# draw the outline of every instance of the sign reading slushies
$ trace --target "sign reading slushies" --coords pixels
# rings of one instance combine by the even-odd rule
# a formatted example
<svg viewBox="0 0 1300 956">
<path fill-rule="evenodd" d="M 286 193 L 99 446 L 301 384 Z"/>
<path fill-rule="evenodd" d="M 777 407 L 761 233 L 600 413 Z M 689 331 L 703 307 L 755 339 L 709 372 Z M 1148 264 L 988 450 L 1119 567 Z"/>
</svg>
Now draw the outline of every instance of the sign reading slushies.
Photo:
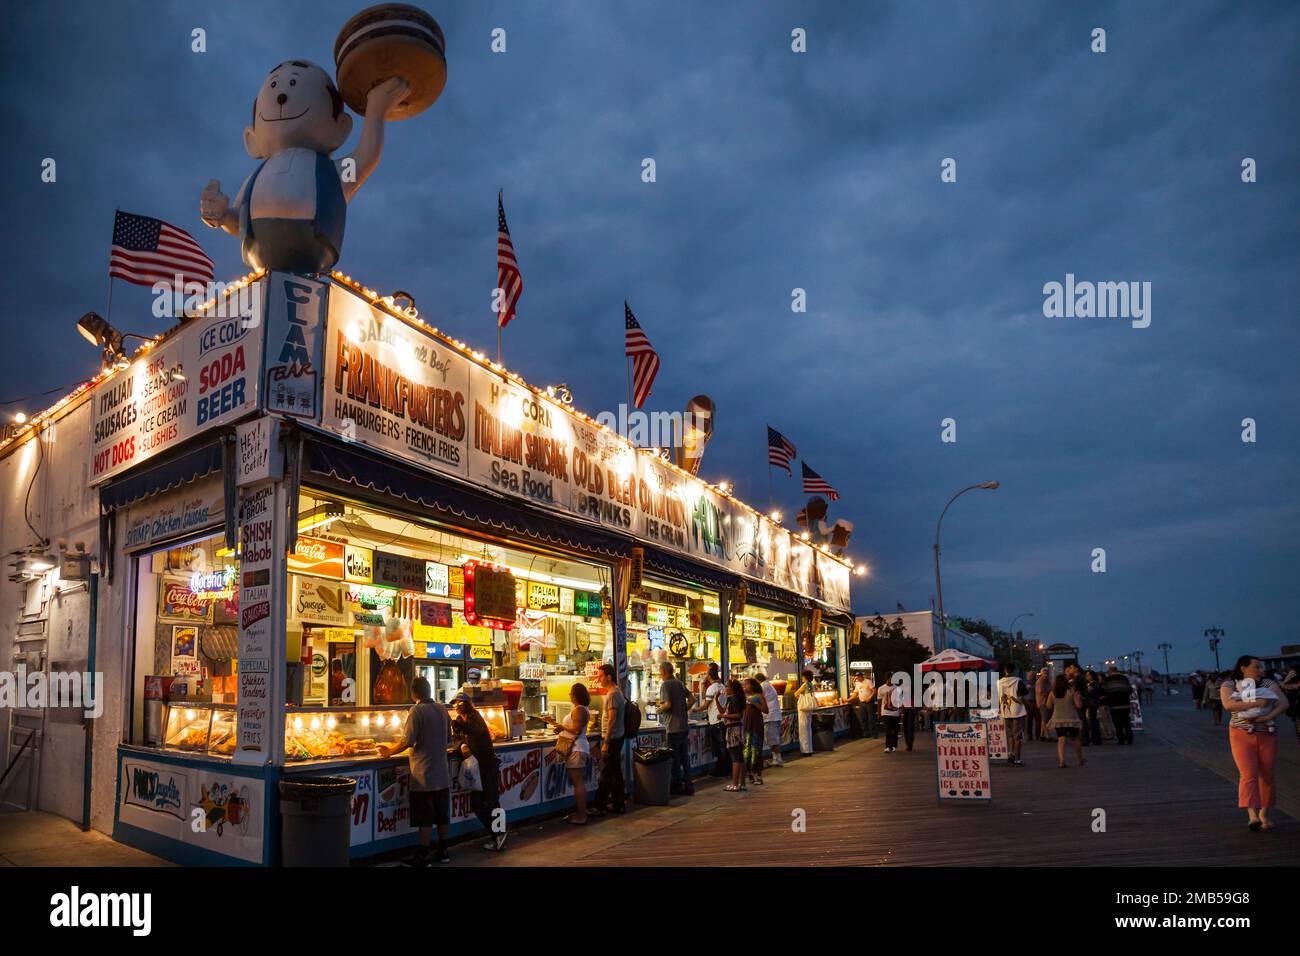
<svg viewBox="0 0 1300 956">
<path fill-rule="evenodd" d="M 264 293 L 260 284 L 254 294 L 253 315 L 192 320 L 160 345 L 138 356 L 126 370 L 113 374 L 95 388 L 91 401 L 92 441 L 91 484 L 97 483 L 170 449 L 211 428 L 232 423 L 257 408 L 263 331 L 256 317 L 261 314 L 260 297 Z"/>
<path fill-rule="evenodd" d="M 935 723 L 936 764 L 939 800 L 991 800 L 991 775 L 987 724 L 983 722 L 963 723 Z"/>
</svg>

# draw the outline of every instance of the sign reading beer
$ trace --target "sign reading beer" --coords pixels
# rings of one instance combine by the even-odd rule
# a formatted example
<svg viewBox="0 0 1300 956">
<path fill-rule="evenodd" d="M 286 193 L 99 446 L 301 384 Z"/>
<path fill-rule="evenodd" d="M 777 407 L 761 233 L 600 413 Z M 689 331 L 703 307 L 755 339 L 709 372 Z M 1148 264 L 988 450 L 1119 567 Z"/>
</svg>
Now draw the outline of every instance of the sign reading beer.
<svg viewBox="0 0 1300 956">
<path fill-rule="evenodd" d="M 514 576 L 506 567 L 470 559 L 463 567 L 465 593 L 464 598 L 466 620 L 471 625 L 488 627 L 503 630 L 510 630 L 514 625 L 516 613 Z"/>
<path fill-rule="evenodd" d="M 243 314 L 226 317 L 193 319 L 164 342 L 137 357 L 127 369 L 110 375 L 93 390 L 91 401 L 92 434 L 90 484 L 95 484 L 156 456 L 215 426 L 230 424 L 257 408 L 259 371 L 262 363 L 261 330 Z M 252 311 L 260 311 L 261 284 L 253 290 Z"/>
</svg>

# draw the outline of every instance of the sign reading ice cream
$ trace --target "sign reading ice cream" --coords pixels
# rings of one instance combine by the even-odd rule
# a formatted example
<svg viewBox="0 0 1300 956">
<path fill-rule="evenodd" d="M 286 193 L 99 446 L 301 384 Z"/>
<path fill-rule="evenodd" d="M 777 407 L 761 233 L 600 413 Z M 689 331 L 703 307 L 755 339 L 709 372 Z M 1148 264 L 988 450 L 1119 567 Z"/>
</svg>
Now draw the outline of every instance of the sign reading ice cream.
<svg viewBox="0 0 1300 956">
<path fill-rule="evenodd" d="M 938 795 L 940 800 L 991 800 L 991 778 L 987 724 L 983 722 L 967 723 L 935 723 L 936 763 L 938 782 Z"/>
</svg>

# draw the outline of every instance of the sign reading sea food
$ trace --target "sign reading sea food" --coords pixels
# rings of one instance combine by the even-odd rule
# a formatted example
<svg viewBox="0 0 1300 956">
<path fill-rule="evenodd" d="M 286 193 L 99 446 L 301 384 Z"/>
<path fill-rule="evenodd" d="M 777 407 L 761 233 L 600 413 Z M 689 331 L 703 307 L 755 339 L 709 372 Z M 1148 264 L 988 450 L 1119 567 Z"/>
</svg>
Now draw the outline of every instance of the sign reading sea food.
<svg viewBox="0 0 1300 956">
<path fill-rule="evenodd" d="M 939 800 L 991 800 L 991 777 L 987 726 L 985 722 L 967 723 L 935 723 L 936 765 L 938 784 Z"/>
<path fill-rule="evenodd" d="M 108 378 L 94 389 L 91 401 L 92 441 L 91 484 L 95 484 L 174 447 L 205 430 L 233 422 L 257 407 L 259 374 L 262 358 L 260 329 L 245 316 L 193 320 L 164 343 L 138 357 L 129 368 Z M 255 296 L 264 294 L 259 284 Z"/>
<path fill-rule="evenodd" d="M 470 365 L 470 433 L 469 478 L 509 496 L 554 509 L 567 510 L 570 506 L 572 486 L 570 471 L 574 439 L 570 416 L 557 404 L 542 398 L 530 390 L 477 365 Z"/>
<path fill-rule="evenodd" d="M 322 425 L 348 438 L 443 471 L 465 476 L 469 362 L 462 355 L 341 288 L 333 287 L 330 292 Z"/>
<path fill-rule="evenodd" d="M 240 509 L 241 571 L 240 576 L 240 612 L 238 634 L 238 738 L 233 760 L 242 763 L 264 763 L 271 754 L 271 673 L 273 627 L 271 601 L 274 542 L 274 485 L 269 482 L 243 491 Z"/>
</svg>

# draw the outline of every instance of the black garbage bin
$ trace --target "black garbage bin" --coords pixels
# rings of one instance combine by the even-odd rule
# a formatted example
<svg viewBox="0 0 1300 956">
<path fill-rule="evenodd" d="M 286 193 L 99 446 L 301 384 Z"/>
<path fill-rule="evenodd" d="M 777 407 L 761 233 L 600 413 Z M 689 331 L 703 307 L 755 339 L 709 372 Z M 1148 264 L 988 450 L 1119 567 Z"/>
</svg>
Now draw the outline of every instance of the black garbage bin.
<svg viewBox="0 0 1300 956">
<path fill-rule="evenodd" d="M 281 837 L 282 865 L 286 867 L 348 866 L 349 858 L 351 804 L 356 784 L 354 780 L 343 777 L 291 777 L 280 781 L 279 786 L 282 827 Z"/>
<path fill-rule="evenodd" d="M 860 738 L 865 736 L 865 705 L 858 702 L 849 705 L 849 735 L 853 738 Z"/>
<path fill-rule="evenodd" d="M 828 714 L 814 713 L 812 719 L 813 741 L 813 752 L 833 751 L 834 747 L 834 715 Z"/>
<path fill-rule="evenodd" d="M 637 803 L 655 806 L 668 805 L 670 796 L 673 752 L 667 748 L 635 748 L 634 756 L 635 799 Z"/>
</svg>

